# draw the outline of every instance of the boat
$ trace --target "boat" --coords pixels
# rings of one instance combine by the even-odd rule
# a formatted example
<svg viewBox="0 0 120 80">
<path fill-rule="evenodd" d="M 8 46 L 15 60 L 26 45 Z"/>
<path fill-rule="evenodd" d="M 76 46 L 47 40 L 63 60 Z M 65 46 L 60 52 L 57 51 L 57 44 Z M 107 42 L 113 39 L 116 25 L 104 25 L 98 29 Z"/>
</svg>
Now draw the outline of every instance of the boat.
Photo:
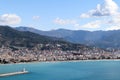
<svg viewBox="0 0 120 80">
<path fill-rule="evenodd" d="M 10 76 L 22 74 L 27 74 L 29 72 L 24 69 L 26 68 L 23 68 L 23 70 L 17 72 L 13 72 L 9 73 L 0 74 L 0 77 Z"/>
</svg>

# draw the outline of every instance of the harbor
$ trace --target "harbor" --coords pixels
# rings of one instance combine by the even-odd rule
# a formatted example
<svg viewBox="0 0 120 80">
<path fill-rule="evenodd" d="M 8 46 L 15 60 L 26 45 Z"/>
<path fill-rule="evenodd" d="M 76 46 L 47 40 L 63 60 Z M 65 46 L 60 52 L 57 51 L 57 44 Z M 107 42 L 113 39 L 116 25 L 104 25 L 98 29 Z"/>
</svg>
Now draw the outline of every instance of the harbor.
<svg viewBox="0 0 120 80">
<path fill-rule="evenodd" d="M 13 76 L 15 75 L 26 74 L 29 72 L 24 69 L 21 71 L 8 73 L 0 74 L 0 77 Z"/>
</svg>

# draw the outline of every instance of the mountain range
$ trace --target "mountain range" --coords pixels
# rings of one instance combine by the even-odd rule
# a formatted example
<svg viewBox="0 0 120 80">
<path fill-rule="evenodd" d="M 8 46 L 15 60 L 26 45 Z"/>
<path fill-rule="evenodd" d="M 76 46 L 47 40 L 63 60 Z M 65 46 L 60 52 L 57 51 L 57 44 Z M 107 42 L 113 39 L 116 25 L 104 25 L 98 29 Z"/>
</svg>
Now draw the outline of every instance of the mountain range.
<svg viewBox="0 0 120 80">
<path fill-rule="evenodd" d="M 17 27 L 14 29 L 21 31 L 28 31 L 39 34 L 39 35 L 43 35 L 51 37 L 62 38 L 65 40 L 75 43 L 83 44 L 85 45 L 98 47 L 103 48 L 120 48 L 120 30 L 103 31 L 91 31 L 77 30 L 73 30 L 61 29 L 48 31 L 44 31 L 32 28 L 26 27 Z"/>
<path fill-rule="evenodd" d="M 59 38 L 51 37 L 46 36 L 37 34 L 29 31 L 19 31 L 8 26 L 0 26 L 0 47 L 5 46 L 3 47 L 8 47 L 15 50 L 15 49 L 19 50 L 17 49 L 24 48 L 30 48 L 28 49 L 34 48 L 38 48 L 40 50 L 48 50 L 59 49 L 64 51 L 69 50 L 77 50 L 90 49 L 92 48 L 81 44 L 77 44 L 69 42 L 66 41 Z"/>
</svg>

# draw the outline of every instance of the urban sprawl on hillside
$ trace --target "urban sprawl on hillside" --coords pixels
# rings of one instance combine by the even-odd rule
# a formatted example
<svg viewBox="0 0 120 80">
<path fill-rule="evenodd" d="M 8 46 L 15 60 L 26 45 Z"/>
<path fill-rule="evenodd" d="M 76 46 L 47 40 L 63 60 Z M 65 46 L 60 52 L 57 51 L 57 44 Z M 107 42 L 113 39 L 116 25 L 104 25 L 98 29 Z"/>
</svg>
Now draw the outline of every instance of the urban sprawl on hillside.
<svg viewBox="0 0 120 80">
<path fill-rule="evenodd" d="M 15 50 L 12 49 L 8 47 L 4 47 L 4 46 L 0 48 L 0 63 L 4 64 L 11 63 L 29 62 L 33 62 L 36 61 L 40 62 L 45 61 L 63 61 L 78 60 L 92 60 L 107 59 L 120 59 L 120 50 L 116 50 L 115 52 L 115 50 L 109 51 L 102 50 L 94 47 L 94 48 L 90 50 L 86 48 L 77 50 L 68 50 L 64 51 L 59 48 L 55 48 L 47 50 L 41 50 L 37 48 L 27 49 L 29 48 L 23 48 Z"/>
</svg>

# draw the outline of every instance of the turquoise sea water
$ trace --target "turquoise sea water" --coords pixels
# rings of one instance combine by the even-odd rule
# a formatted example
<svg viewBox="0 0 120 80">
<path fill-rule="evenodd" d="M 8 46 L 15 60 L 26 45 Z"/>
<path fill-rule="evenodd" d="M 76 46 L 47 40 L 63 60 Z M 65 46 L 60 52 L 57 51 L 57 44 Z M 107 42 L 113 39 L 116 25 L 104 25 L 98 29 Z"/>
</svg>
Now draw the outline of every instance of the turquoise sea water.
<svg viewBox="0 0 120 80">
<path fill-rule="evenodd" d="M 54 62 L 46 63 L 48 62 L 36 63 L 20 64 L 14 64 L 4 65 L 0 65 L 0 73 L 2 73 L 18 71 L 25 67 L 29 72 L 30 70 L 30 73 L 29 74 L 25 74 L 12 76 L 4 77 L 0 77 L 0 80 L 120 80 L 120 61 L 80 61 L 76 62 Z"/>
</svg>

